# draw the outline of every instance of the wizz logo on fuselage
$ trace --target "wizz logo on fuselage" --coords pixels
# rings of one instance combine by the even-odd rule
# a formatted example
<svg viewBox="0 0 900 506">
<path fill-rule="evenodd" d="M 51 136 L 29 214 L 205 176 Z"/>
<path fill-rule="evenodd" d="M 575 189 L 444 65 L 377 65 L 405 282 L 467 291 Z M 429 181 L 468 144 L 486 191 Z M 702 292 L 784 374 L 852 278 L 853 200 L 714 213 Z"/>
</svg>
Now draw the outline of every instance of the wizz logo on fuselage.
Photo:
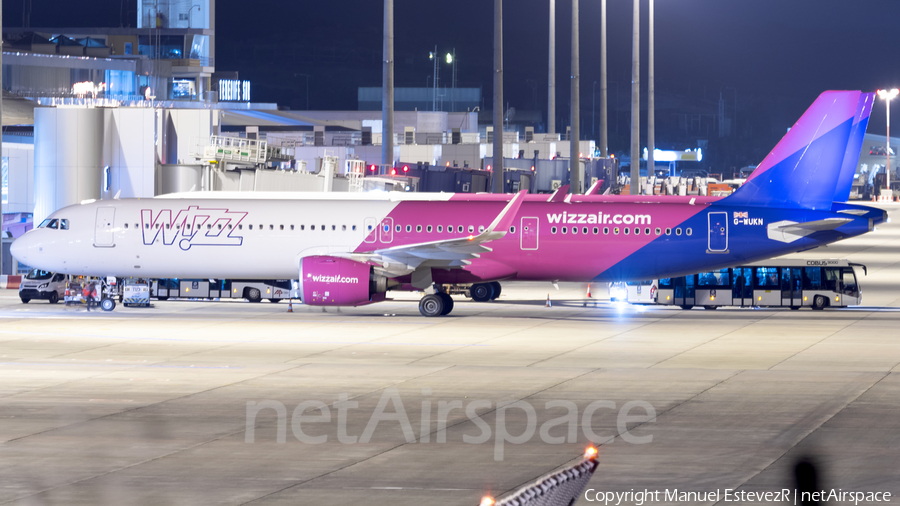
<svg viewBox="0 0 900 506">
<path fill-rule="evenodd" d="M 236 235 L 238 226 L 248 213 L 230 211 L 226 209 L 204 209 L 197 206 L 190 206 L 186 209 L 180 210 L 173 216 L 173 210 L 167 209 L 160 210 L 154 217 L 153 210 L 147 209 L 141 210 L 141 227 L 144 245 L 153 245 L 161 234 L 163 245 L 173 245 L 177 241 L 179 248 L 185 251 L 196 245 L 209 246 L 238 246 L 242 244 L 243 236 Z"/>
</svg>

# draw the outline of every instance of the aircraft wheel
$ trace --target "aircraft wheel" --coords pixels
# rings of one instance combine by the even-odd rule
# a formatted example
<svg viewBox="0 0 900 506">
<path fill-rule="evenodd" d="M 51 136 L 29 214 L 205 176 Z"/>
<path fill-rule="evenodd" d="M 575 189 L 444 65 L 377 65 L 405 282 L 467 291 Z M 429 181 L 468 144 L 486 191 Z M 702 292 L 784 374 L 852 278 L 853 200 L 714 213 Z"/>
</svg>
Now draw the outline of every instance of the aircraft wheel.
<svg viewBox="0 0 900 506">
<path fill-rule="evenodd" d="M 684 310 L 689 310 L 693 308 L 693 305 L 681 305 L 680 307 Z"/>
<path fill-rule="evenodd" d="M 815 310 L 822 310 L 828 305 L 828 300 L 824 296 L 820 295 L 815 295 L 812 307 Z"/>
<path fill-rule="evenodd" d="M 438 295 L 440 296 L 443 302 L 444 306 L 443 310 L 441 314 L 443 316 L 449 314 L 453 310 L 454 306 L 454 301 L 450 295 L 443 292 L 440 292 Z"/>
<path fill-rule="evenodd" d="M 480 283 L 470 286 L 470 294 L 473 300 L 477 302 L 485 302 L 490 301 L 493 297 L 493 288 L 490 283 Z"/>
<path fill-rule="evenodd" d="M 422 316 L 429 317 L 433 317 L 442 316 L 444 309 L 444 299 L 438 295 L 440 294 L 429 294 L 422 298 L 419 303 L 419 309 Z"/>
<path fill-rule="evenodd" d="M 58 303 L 59 299 L 59 296 L 57 292 L 51 292 L 50 297 L 49 295 L 48 301 L 50 304 L 54 304 Z"/>
<path fill-rule="evenodd" d="M 496 282 L 489 283 L 492 285 L 493 289 L 493 294 L 491 298 L 491 300 L 496 300 L 494 299 L 500 298 L 499 297 L 501 293 L 501 287 L 500 283 L 495 281 Z"/>
<path fill-rule="evenodd" d="M 107 298 L 100 301 L 100 306 L 103 311 L 109 312 L 115 309 L 116 303 L 114 299 Z"/>
</svg>

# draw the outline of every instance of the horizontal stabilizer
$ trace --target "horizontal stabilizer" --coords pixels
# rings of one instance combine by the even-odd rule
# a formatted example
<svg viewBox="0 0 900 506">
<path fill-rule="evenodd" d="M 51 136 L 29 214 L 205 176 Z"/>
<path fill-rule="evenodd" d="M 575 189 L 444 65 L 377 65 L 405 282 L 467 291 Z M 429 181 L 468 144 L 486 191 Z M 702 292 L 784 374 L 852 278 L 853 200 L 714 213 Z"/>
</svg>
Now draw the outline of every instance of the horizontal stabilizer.
<svg viewBox="0 0 900 506">
<path fill-rule="evenodd" d="M 800 223 L 789 221 L 782 221 L 768 224 L 767 233 L 769 239 L 788 243 L 793 242 L 816 232 L 832 230 L 854 220 L 850 218 L 828 218 L 826 219 Z"/>
</svg>

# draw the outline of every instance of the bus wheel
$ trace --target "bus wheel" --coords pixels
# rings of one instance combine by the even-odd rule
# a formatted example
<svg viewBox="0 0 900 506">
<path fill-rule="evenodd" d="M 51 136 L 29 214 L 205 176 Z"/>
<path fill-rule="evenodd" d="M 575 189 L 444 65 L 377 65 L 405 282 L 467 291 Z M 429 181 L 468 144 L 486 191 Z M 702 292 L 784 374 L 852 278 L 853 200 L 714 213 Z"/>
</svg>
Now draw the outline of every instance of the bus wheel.
<svg viewBox="0 0 900 506">
<path fill-rule="evenodd" d="M 493 288 L 490 283 L 480 283 L 470 286 L 470 294 L 473 300 L 477 302 L 486 302 L 491 300 L 493 296 Z"/>
<path fill-rule="evenodd" d="M 793 310 L 799 310 L 800 308 L 800 306 L 791 306 L 790 309 Z"/>
<path fill-rule="evenodd" d="M 272 303 L 279 303 L 280 301 L 280 299 L 269 299 L 269 302 Z"/>
<path fill-rule="evenodd" d="M 716 310 L 717 308 L 717 306 L 709 305 L 707 305 L 703 307 L 705 308 L 703 309 L 708 310 Z"/>
<path fill-rule="evenodd" d="M 158 295 L 157 300 L 161 301 L 165 301 L 168 300 L 169 297 L 167 296 L 159 296 Z"/>
<path fill-rule="evenodd" d="M 823 310 L 827 306 L 828 302 L 824 296 L 820 295 L 815 295 L 812 308 L 815 310 Z"/>
<path fill-rule="evenodd" d="M 681 305 L 680 307 L 684 310 L 689 310 L 693 308 L 693 305 Z"/>
<path fill-rule="evenodd" d="M 256 303 L 260 302 L 262 299 L 260 290 L 256 288 L 248 288 L 245 293 L 245 297 L 249 302 Z"/>
</svg>

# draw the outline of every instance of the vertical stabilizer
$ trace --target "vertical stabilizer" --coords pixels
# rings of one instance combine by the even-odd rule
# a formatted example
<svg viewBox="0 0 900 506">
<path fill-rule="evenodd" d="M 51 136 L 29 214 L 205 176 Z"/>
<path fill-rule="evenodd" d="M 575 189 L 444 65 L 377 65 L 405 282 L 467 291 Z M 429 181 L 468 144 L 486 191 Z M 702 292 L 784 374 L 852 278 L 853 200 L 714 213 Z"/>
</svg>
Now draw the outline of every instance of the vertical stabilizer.
<svg viewBox="0 0 900 506">
<path fill-rule="evenodd" d="M 720 204 L 765 207 L 817 209 L 830 209 L 835 195 L 837 184 L 840 178 L 851 132 L 859 107 L 861 91 L 826 91 L 820 95 L 763 161 L 743 185 L 735 193 L 719 202 Z"/>
<path fill-rule="evenodd" d="M 843 161 L 833 200 L 837 202 L 848 202 L 854 176 L 857 170 L 863 142 L 874 101 L 875 93 L 861 93 L 859 98 L 857 111 L 855 115 Z"/>
</svg>

